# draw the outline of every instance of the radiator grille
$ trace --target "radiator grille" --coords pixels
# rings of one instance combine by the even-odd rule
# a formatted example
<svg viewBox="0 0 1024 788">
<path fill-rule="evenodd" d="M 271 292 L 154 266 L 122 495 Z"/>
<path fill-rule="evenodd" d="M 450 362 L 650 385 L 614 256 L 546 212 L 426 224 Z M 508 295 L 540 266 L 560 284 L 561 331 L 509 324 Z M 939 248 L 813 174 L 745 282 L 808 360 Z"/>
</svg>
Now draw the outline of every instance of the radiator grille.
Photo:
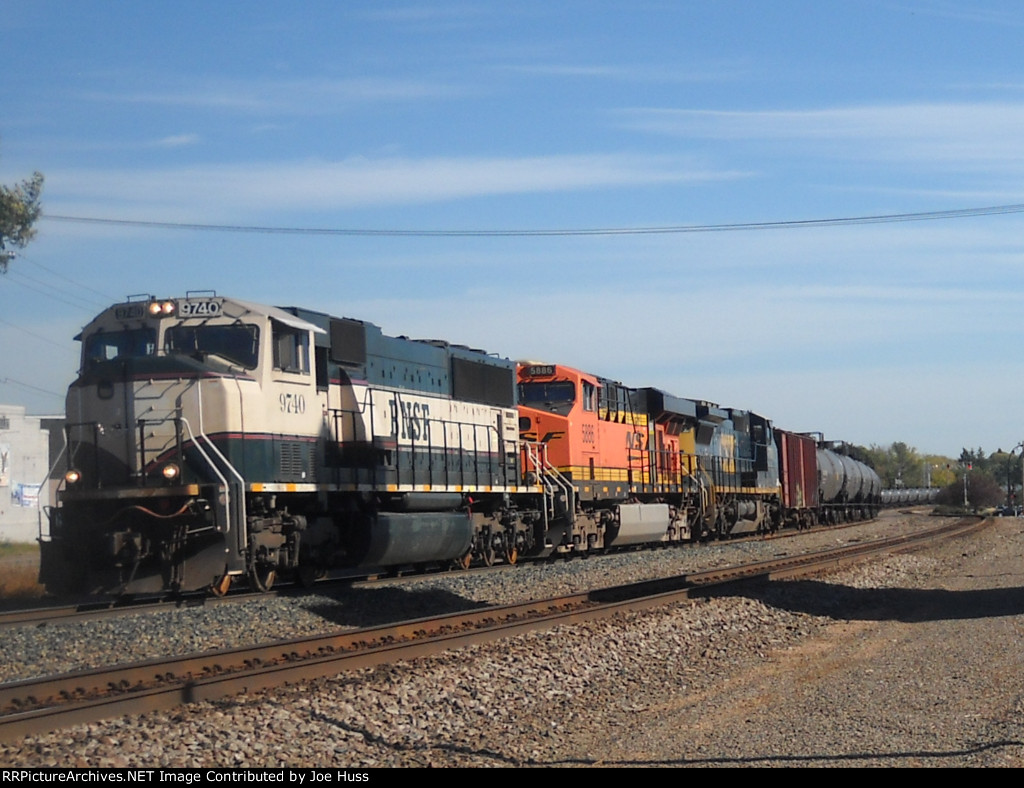
<svg viewBox="0 0 1024 788">
<path fill-rule="evenodd" d="M 308 442 L 300 442 L 292 441 L 280 443 L 280 471 L 282 478 L 294 480 L 309 481 L 315 481 L 315 444 Z"/>
</svg>

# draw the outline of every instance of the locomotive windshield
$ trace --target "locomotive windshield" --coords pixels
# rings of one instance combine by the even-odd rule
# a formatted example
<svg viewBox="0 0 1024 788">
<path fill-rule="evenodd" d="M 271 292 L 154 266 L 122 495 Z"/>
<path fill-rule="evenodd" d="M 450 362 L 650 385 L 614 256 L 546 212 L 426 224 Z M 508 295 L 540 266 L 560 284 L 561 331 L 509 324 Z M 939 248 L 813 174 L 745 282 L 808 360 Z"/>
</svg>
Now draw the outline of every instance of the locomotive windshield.
<svg viewBox="0 0 1024 788">
<path fill-rule="evenodd" d="M 184 354 L 201 353 L 215 354 L 231 362 L 236 363 L 247 369 L 255 368 L 258 362 L 259 328 L 253 325 L 179 325 L 167 329 L 165 336 L 165 348 L 168 353 L 180 353 Z"/>
<path fill-rule="evenodd" d="M 558 381 L 554 382 L 538 382 L 520 383 L 518 387 L 519 404 L 564 415 L 568 414 L 575 400 L 576 392 L 575 385 L 568 381 Z"/>
<path fill-rule="evenodd" d="M 147 356 L 154 355 L 156 348 L 156 330 L 148 327 L 135 329 L 109 332 L 97 332 L 86 339 L 84 349 L 86 361 L 107 361 L 119 358 Z"/>
</svg>

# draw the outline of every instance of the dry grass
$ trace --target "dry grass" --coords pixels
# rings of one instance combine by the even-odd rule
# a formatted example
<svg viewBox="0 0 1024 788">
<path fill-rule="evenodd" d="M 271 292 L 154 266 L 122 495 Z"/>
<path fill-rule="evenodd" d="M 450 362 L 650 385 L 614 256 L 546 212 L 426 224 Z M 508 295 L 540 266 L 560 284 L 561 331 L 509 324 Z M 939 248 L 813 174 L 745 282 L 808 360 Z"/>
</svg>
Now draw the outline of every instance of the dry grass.
<svg viewBox="0 0 1024 788">
<path fill-rule="evenodd" d="M 9 600 L 21 601 L 40 598 L 44 595 L 44 588 L 37 582 L 39 567 L 39 545 L 30 544 L 0 543 L 0 601 Z"/>
</svg>

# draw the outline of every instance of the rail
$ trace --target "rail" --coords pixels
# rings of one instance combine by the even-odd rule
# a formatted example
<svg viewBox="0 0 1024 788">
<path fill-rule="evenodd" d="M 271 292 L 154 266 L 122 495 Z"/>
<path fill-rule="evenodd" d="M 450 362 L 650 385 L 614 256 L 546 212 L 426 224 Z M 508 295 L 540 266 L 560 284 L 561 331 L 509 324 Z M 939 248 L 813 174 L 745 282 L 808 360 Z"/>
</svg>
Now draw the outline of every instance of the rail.
<svg viewBox="0 0 1024 788">
<path fill-rule="evenodd" d="M 160 709 L 332 675 L 342 671 L 398 661 L 476 643 L 488 642 L 529 631 L 610 616 L 623 611 L 671 605 L 696 593 L 706 596 L 713 587 L 723 594 L 740 584 L 818 573 L 856 562 L 877 554 L 908 549 L 935 539 L 962 536 L 991 522 L 972 517 L 928 531 L 812 553 L 605 588 L 520 604 L 496 606 L 381 626 L 241 648 L 214 651 L 0 684 L 0 740 L 8 740 L 120 715 Z"/>
</svg>

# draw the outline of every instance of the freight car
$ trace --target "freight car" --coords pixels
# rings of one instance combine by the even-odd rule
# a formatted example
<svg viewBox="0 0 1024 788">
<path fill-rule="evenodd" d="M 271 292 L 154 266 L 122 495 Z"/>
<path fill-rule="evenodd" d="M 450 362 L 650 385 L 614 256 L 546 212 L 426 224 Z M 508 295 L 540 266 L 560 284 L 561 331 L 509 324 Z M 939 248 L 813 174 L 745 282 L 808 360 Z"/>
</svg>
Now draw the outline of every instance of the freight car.
<svg viewBox="0 0 1024 788">
<path fill-rule="evenodd" d="M 881 494 L 881 503 L 882 507 L 908 506 L 935 503 L 941 488 L 934 487 L 932 488 L 892 488 L 883 490 Z"/>
<path fill-rule="evenodd" d="M 222 595 L 236 578 L 265 591 L 280 574 L 308 583 L 332 567 L 457 566 L 681 542 L 874 515 L 878 496 L 871 470 L 808 436 L 782 432 L 757 413 L 674 396 L 655 388 L 633 388 L 562 365 L 515 362 L 450 342 L 387 336 L 374 324 L 305 309 L 264 306 L 203 291 L 164 301 L 141 295 L 106 309 L 83 329 L 81 370 L 67 392 L 67 472 L 41 544 L 40 579 L 51 593 L 130 594 L 208 589 Z"/>
<path fill-rule="evenodd" d="M 776 437 L 782 470 L 781 489 L 784 524 L 803 529 L 819 524 L 832 524 L 866 519 L 876 516 L 882 504 L 882 484 L 879 476 L 872 468 L 850 457 L 844 445 L 827 443 L 820 435 L 794 433 L 776 429 Z"/>
</svg>

